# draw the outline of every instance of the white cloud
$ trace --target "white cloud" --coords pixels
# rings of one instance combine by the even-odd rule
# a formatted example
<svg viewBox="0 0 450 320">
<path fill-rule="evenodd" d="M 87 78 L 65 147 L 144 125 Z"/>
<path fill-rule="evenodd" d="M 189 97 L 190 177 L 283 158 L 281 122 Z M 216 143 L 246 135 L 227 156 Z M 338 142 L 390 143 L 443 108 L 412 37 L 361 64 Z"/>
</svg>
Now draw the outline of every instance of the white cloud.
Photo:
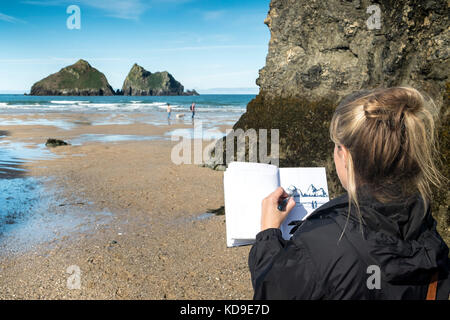
<svg viewBox="0 0 450 320">
<path fill-rule="evenodd" d="M 5 21 L 11 23 L 25 23 L 25 21 L 19 19 L 2 13 L 0 13 L 0 19 L 1 21 Z"/>
<path fill-rule="evenodd" d="M 216 20 L 220 18 L 224 15 L 226 11 L 224 10 L 217 10 L 213 11 L 207 11 L 203 12 L 203 17 L 204 19 L 209 21 L 210 20 Z"/>
<path fill-rule="evenodd" d="M 175 5 L 187 3 L 195 1 L 193 0 L 151 0 L 150 2 L 154 3 L 173 4 Z"/>
<path fill-rule="evenodd" d="M 105 12 L 107 16 L 123 19 L 138 20 L 142 14 L 150 8 L 148 1 L 140 0 L 129 0 L 125 1 L 121 0 L 78 0 L 77 3 L 80 7 L 87 6 L 101 10 Z M 74 0 L 61 0 L 39 1 L 30 0 L 28 1 L 23 1 L 23 3 L 34 5 L 47 6 L 60 6 L 69 5 L 73 4 Z"/>
<path fill-rule="evenodd" d="M 102 10 L 106 12 L 108 16 L 124 19 L 129 19 L 138 20 L 141 15 L 151 7 L 142 0 L 129 0 L 125 1 L 121 0 L 82 0 L 81 3 L 85 5 L 90 6 Z"/>
<path fill-rule="evenodd" d="M 183 51 L 197 51 L 214 50 L 235 49 L 249 49 L 262 48 L 266 48 L 266 46 L 256 45 L 210 45 L 206 46 L 188 46 L 182 47 L 162 48 L 158 48 L 146 50 L 143 51 L 146 52 L 168 52 L 172 51 L 176 52 Z"/>
</svg>

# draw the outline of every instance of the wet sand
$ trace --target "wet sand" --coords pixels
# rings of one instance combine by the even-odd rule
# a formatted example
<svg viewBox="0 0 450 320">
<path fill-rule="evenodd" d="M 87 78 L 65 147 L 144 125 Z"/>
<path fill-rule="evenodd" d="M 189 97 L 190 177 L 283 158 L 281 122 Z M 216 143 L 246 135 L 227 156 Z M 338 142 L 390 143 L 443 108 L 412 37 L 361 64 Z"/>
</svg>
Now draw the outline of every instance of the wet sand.
<svg viewBox="0 0 450 320">
<path fill-rule="evenodd" d="M 28 228 L 18 228 L 0 235 L 0 299 L 251 299 L 252 291 L 247 262 L 250 247 L 226 248 L 224 216 L 203 215 L 208 210 L 223 206 L 223 173 L 200 167 L 194 164 L 174 165 L 171 160 L 172 147 L 179 142 L 172 142 L 166 133 L 174 129 L 192 128 L 188 122 L 157 126 L 145 123 L 92 125 L 91 120 L 71 127 L 57 127 L 35 123 L 27 125 L 11 124 L 1 129 L 8 131 L 7 141 L 43 145 L 48 137 L 78 142 L 74 145 L 57 147 L 50 150 L 57 158 L 22 163 L 21 167 L 26 170 L 22 175 L 38 180 L 42 186 L 41 197 L 48 197 L 48 209 L 28 221 Z M 66 282 L 71 275 L 66 272 L 69 266 L 78 266 L 81 272 L 81 289 L 69 289 Z M 83 121 L 85 115 L 64 115 L 65 119 Z M 31 116 L 1 116 L 2 120 L 27 118 Z M 43 232 L 50 236 L 35 241 L 34 236 Z M 34 119 L 42 119 L 46 115 L 36 115 Z M 231 126 L 219 126 L 222 132 Z M 62 115 L 48 115 L 56 120 Z M 161 137 L 155 140 L 141 137 Z"/>
</svg>

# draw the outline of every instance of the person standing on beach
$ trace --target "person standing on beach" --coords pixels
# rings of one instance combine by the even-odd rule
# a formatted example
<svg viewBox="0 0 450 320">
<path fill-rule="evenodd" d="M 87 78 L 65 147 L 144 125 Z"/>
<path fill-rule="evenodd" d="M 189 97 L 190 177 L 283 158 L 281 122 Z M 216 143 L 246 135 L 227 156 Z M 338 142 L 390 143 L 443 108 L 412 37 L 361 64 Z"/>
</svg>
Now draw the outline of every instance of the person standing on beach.
<svg viewBox="0 0 450 320">
<path fill-rule="evenodd" d="M 168 119 L 170 119 L 171 115 L 171 107 L 169 103 L 167 103 L 167 109 Z"/>
<path fill-rule="evenodd" d="M 194 118 L 195 114 L 195 108 L 196 104 L 193 102 L 191 105 L 190 109 L 192 112 L 192 120 Z"/>
</svg>

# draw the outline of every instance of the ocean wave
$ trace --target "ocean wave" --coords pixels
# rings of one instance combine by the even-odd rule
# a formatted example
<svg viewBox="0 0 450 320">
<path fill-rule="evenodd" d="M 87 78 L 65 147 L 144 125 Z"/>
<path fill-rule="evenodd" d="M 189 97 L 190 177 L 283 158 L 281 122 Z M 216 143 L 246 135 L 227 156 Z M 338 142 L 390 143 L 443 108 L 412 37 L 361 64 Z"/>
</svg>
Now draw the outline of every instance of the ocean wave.
<svg viewBox="0 0 450 320">
<path fill-rule="evenodd" d="M 86 103 L 83 102 L 78 104 L 80 106 L 90 107 L 99 108 L 107 108 L 116 107 L 122 105 L 121 103 Z"/>
<path fill-rule="evenodd" d="M 167 107 L 167 103 L 161 102 L 144 102 L 137 105 L 144 107 L 152 107 L 165 108 Z M 173 107 L 174 107 L 174 105 L 170 105 Z"/>
<path fill-rule="evenodd" d="M 0 109 L 32 109 L 40 106 L 42 105 L 36 104 L 14 104 L 4 103 L 0 103 Z"/>
<path fill-rule="evenodd" d="M 54 101 L 50 101 L 50 103 L 55 104 L 71 104 L 86 103 L 90 103 L 90 101 L 77 101 L 73 100 L 75 101 L 63 100 L 52 100 Z"/>
</svg>

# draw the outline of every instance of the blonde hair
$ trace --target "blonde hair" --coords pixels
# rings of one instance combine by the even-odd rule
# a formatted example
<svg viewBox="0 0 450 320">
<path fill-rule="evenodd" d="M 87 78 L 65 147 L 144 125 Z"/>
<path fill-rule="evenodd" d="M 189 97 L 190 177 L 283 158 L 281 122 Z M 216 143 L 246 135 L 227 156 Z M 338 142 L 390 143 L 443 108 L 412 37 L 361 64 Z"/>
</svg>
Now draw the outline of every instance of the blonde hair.
<svg viewBox="0 0 450 320">
<path fill-rule="evenodd" d="M 437 153 L 435 138 L 435 124 L 439 111 L 431 98 L 425 97 L 417 90 L 409 87 L 394 87 L 360 91 L 343 99 L 336 109 L 330 125 L 330 136 L 334 143 L 342 145 L 348 149 L 349 155 L 347 162 L 347 174 L 348 184 L 347 189 L 349 201 L 349 217 L 352 203 L 357 209 L 360 222 L 362 218 L 359 210 L 358 191 L 361 186 L 366 186 L 369 192 L 380 202 L 385 202 L 396 199 L 404 198 L 415 193 L 419 192 L 424 202 L 425 213 L 431 199 L 431 189 L 432 185 L 439 187 L 443 178 L 437 169 L 434 160 Z"/>
</svg>

